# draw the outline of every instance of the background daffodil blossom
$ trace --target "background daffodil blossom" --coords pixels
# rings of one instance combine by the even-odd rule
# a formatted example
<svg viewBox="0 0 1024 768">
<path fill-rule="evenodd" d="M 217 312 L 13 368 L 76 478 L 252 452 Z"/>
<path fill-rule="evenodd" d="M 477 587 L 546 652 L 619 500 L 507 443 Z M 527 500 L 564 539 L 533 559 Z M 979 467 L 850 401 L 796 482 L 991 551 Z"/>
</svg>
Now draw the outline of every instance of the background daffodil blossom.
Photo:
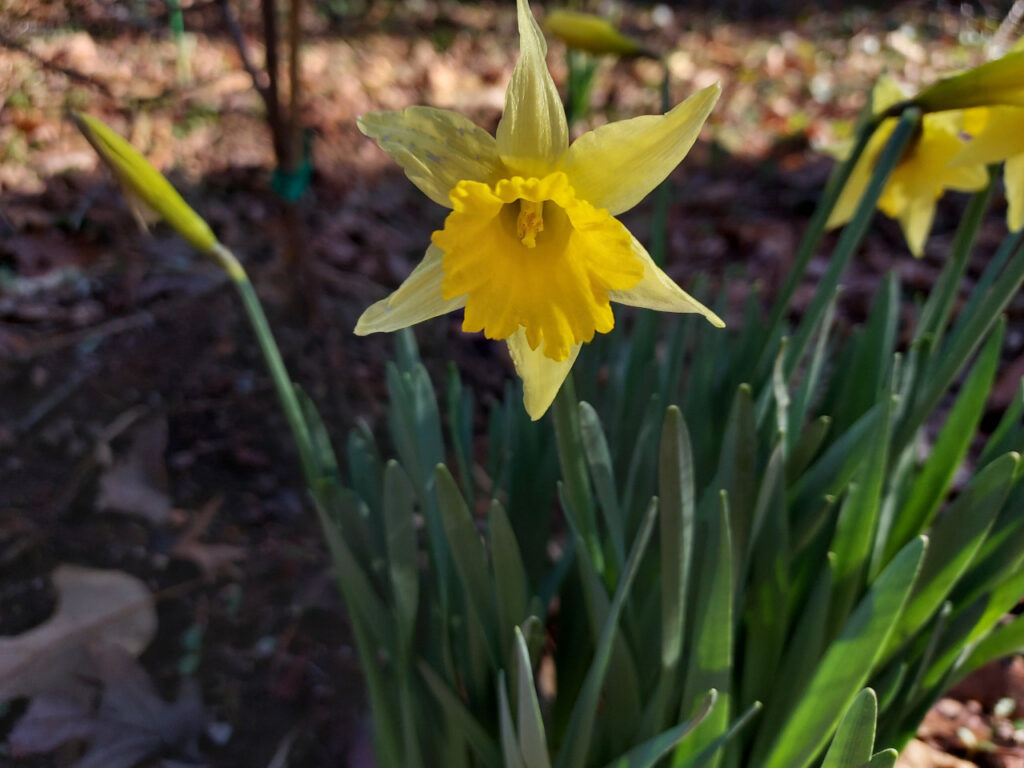
<svg viewBox="0 0 1024 768">
<path fill-rule="evenodd" d="M 548 409 L 584 343 L 614 326 L 610 301 L 663 311 L 702 314 L 718 328 L 725 323 L 673 282 L 615 216 L 633 207 L 662 182 L 689 151 L 721 91 L 717 83 L 696 93 L 663 116 L 643 116 L 602 126 L 569 144 L 565 113 L 545 60 L 546 44 L 526 0 L 517 0 L 521 53 L 506 94 L 505 108 L 494 137 L 455 112 L 414 106 L 401 111 L 371 113 L 359 119 L 359 130 L 376 140 L 404 169 L 409 179 L 434 202 L 452 209 L 443 229 L 435 233 L 423 259 L 396 292 L 365 310 L 354 331 L 359 335 L 396 330 L 465 307 L 463 329 L 506 341 L 517 372 L 524 382 L 524 405 L 531 418 L 538 419 Z"/>
<path fill-rule="evenodd" d="M 878 208 L 886 215 L 899 221 L 911 253 L 920 258 L 932 225 L 937 201 L 946 189 L 976 191 L 984 188 L 989 181 L 985 165 L 979 163 L 951 165 L 952 161 L 966 145 L 961 135 L 964 127 L 964 112 L 958 111 L 924 114 L 919 135 L 915 137 L 891 175 L 878 202 Z M 840 227 L 851 219 L 870 179 L 877 159 L 896 126 L 897 118 L 886 118 L 877 128 L 851 174 L 827 223 L 828 228 Z M 877 83 L 872 95 L 872 110 L 877 115 L 908 98 L 892 78 L 883 77 Z"/>
<path fill-rule="evenodd" d="M 1007 219 L 1008 228 L 1015 233 L 1024 227 L 1024 107 L 999 106 L 973 109 L 966 111 L 965 131 L 973 137 L 953 160 L 952 165 L 959 167 L 967 167 L 979 164 L 985 165 L 1004 161 L 1004 183 L 1008 206 Z"/>
<path fill-rule="evenodd" d="M 607 19 L 590 14 L 570 10 L 558 9 L 547 13 L 544 22 L 544 29 L 560 39 L 570 48 L 587 52 L 596 55 L 613 54 L 623 56 L 637 56 L 643 52 L 640 44 L 623 34 Z"/>
</svg>

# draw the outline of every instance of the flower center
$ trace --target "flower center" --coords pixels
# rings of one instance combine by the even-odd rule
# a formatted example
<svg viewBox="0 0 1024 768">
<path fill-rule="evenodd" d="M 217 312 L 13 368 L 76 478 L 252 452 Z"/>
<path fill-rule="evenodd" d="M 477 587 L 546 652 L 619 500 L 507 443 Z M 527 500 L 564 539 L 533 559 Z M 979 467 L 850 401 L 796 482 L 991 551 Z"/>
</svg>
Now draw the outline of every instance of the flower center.
<svg viewBox="0 0 1024 768">
<path fill-rule="evenodd" d="M 451 192 L 453 209 L 442 230 L 433 233 L 432 242 L 444 252 L 442 293 L 445 299 L 466 295 L 463 329 L 470 332 L 483 331 L 489 339 L 506 339 L 523 326 L 529 345 L 555 360 L 566 360 L 574 345 L 591 340 L 596 332 L 609 332 L 615 324 L 607 292 L 632 288 L 643 277 L 643 265 L 633 252 L 629 232 L 611 215 L 577 198 L 565 174 L 559 172 L 540 178 L 511 177 L 491 186 L 480 182 L 460 181 Z"/>
<path fill-rule="evenodd" d="M 525 247 L 536 248 L 536 236 L 544 230 L 543 213 L 543 203 L 524 199 L 519 199 L 519 214 L 517 220 L 517 236 Z"/>
</svg>

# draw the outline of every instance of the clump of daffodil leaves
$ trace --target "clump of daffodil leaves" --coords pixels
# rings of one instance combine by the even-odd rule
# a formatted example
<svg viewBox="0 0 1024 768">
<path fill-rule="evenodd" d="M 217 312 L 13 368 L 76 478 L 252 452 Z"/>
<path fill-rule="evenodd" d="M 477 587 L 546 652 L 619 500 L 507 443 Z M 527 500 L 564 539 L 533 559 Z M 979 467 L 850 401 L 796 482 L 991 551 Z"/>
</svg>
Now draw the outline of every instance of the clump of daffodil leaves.
<svg viewBox="0 0 1024 768">
<path fill-rule="evenodd" d="M 1004 177 L 1008 206 L 1007 227 L 1015 232 L 1024 227 L 1024 50 L 1017 49 L 997 60 L 937 82 L 912 99 L 889 77 L 880 78 L 872 94 L 872 111 L 879 123 L 841 194 L 827 224 L 830 229 L 848 223 L 867 186 L 878 157 L 895 128 L 900 108 L 915 106 L 925 110 L 919 132 L 889 178 L 877 206 L 886 215 L 899 221 L 911 253 L 920 258 L 933 222 L 937 201 L 946 190 L 977 192 L 988 184 L 986 165 L 1005 161 Z M 844 146 L 838 154 L 848 152 Z"/>
<path fill-rule="evenodd" d="M 360 131 L 371 137 L 403 167 L 410 180 L 432 200 L 452 210 L 418 266 L 393 294 L 369 307 L 357 322 L 356 334 L 394 331 L 464 307 L 463 330 L 506 342 L 524 389 L 524 404 L 531 418 L 538 419 L 548 409 L 584 343 L 614 327 L 610 301 L 662 311 L 701 314 L 719 328 L 725 324 L 709 309 L 681 289 L 655 263 L 643 246 L 615 217 L 633 207 L 666 178 L 692 147 L 721 90 L 718 84 L 704 88 L 662 116 L 643 116 L 602 126 L 569 144 L 565 112 L 545 61 L 546 43 L 526 0 L 518 0 L 518 18 L 521 52 L 506 94 L 504 112 L 494 137 L 457 113 L 425 107 L 367 114 L 359 119 Z"/>
</svg>

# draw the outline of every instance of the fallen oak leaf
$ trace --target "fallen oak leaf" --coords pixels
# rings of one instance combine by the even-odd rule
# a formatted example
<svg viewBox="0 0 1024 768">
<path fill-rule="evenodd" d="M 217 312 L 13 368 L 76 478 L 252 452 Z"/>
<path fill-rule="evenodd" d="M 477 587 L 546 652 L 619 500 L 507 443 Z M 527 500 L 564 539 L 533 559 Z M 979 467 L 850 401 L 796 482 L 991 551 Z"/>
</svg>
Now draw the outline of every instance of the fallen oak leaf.
<svg viewBox="0 0 1024 768">
<path fill-rule="evenodd" d="M 30 697 L 63 687 L 81 671 L 88 660 L 88 645 L 93 644 L 115 644 L 134 656 L 142 652 L 155 635 L 157 620 L 153 597 L 144 583 L 135 577 L 123 572 L 64 565 L 55 570 L 52 578 L 58 594 L 57 606 L 53 615 L 42 624 L 17 636 L 0 638 L 0 702 L 23 696 Z"/>
<path fill-rule="evenodd" d="M 9 737 L 12 752 L 17 757 L 46 753 L 69 741 L 88 742 L 88 750 L 74 768 L 130 768 L 146 758 L 167 754 L 187 757 L 194 766 L 198 757 L 198 740 L 206 722 L 206 716 L 195 684 L 185 684 L 175 703 L 166 702 L 157 694 L 147 673 L 130 653 L 115 644 L 89 648 L 90 667 L 89 682 L 99 691 L 98 700 L 81 687 L 67 691 L 51 692 L 34 697 L 26 713 L 15 725 Z"/>
<path fill-rule="evenodd" d="M 165 417 L 158 415 L 137 424 L 128 447 L 101 476 L 96 507 L 142 518 L 154 525 L 162 525 L 168 520 L 172 506 L 167 490 L 168 484 L 164 455 L 167 442 L 167 422 Z"/>
</svg>

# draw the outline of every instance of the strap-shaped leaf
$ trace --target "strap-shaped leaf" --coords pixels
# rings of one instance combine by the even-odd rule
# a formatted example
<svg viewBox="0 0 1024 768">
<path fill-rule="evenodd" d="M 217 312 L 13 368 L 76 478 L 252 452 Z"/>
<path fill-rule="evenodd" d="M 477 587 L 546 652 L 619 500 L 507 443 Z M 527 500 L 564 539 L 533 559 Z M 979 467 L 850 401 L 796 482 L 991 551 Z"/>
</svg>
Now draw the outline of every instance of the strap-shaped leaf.
<svg viewBox="0 0 1024 768">
<path fill-rule="evenodd" d="M 924 554 L 926 541 L 921 537 L 909 543 L 882 573 L 849 619 L 838 638 L 832 643 L 794 712 L 786 724 L 765 763 L 766 768 L 805 768 L 812 763 L 845 711 L 867 679 L 897 622 L 912 588 Z"/>
<path fill-rule="evenodd" d="M 662 428 L 659 461 L 659 479 L 661 558 L 661 657 L 662 675 L 671 676 L 678 663 L 684 640 L 686 604 L 694 538 L 695 500 L 693 460 L 689 434 L 680 410 L 673 405 L 666 410 Z"/>
<path fill-rule="evenodd" d="M 678 746 L 672 765 L 678 765 L 702 751 L 727 730 L 731 714 L 731 683 L 733 658 L 733 547 L 730 533 L 728 501 L 723 491 L 718 514 L 710 519 L 702 530 L 702 540 L 707 551 L 695 589 L 695 606 L 688 645 L 689 659 L 681 711 L 686 715 L 697 707 L 703 691 L 713 688 L 719 692 L 719 700 L 714 710 L 687 740 Z M 709 765 L 719 765 L 720 756 L 711 757 Z"/>
<path fill-rule="evenodd" d="M 527 578 L 518 543 L 507 515 L 499 501 L 495 500 L 491 504 L 489 514 L 489 537 L 492 563 L 501 658 L 507 658 L 515 637 L 516 627 L 527 618 L 528 606 L 528 589 Z"/>
<path fill-rule="evenodd" d="M 625 754 L 607 764 L 606 768 L 650 768 L 696 728 L 705 718 L 712 709 L 717 699 L 717 692 L 713 690 L 706 694 L 700 706 L 691 718 L 676 726 L 635 747 Z"/>
<path fill-rule="evenodd" d="M 653 499 L 636 537 L 621 577 L 596 649 L 595 656 L 571 715 L 556 765 L 560 768 L 582 768 L 586 762 L 600 699 L 600 692 L 610 658 L 618 626 L 618 621 L 647 544 L 650 538 L 657 515 L 657 503 Z"/>
<path fill-rule="evenodd" d="M 442 708 L 445 714 L 452 722 L 453 728 L 464 736 L 466 741 L 487 768 L 503 768 L 502 754 L 498 744 L 494 742 L 488 730 L 476 719 L 456 693 L 452 691 L 440 676 L 427 663 L 419 662 L 418 668 L 429 689 Z"/>
<path fill-rule="evenodd" d="M 877 716 L 877 699 L 873 690 L 868 688 L 861 691 L 847 710 L 840 723 L 821 768 L 857 768 L 870 761 L 873 749 Z"/>
<path fill-rule="evenodd" d="M 520 752 L 527 768 L 551 768 L 543 719 L 535 687 L 531 660 L 523 634 L 517 626 L 515 630 L 515 654 L 517 670 L 517 716 Z"/>
</svg>

